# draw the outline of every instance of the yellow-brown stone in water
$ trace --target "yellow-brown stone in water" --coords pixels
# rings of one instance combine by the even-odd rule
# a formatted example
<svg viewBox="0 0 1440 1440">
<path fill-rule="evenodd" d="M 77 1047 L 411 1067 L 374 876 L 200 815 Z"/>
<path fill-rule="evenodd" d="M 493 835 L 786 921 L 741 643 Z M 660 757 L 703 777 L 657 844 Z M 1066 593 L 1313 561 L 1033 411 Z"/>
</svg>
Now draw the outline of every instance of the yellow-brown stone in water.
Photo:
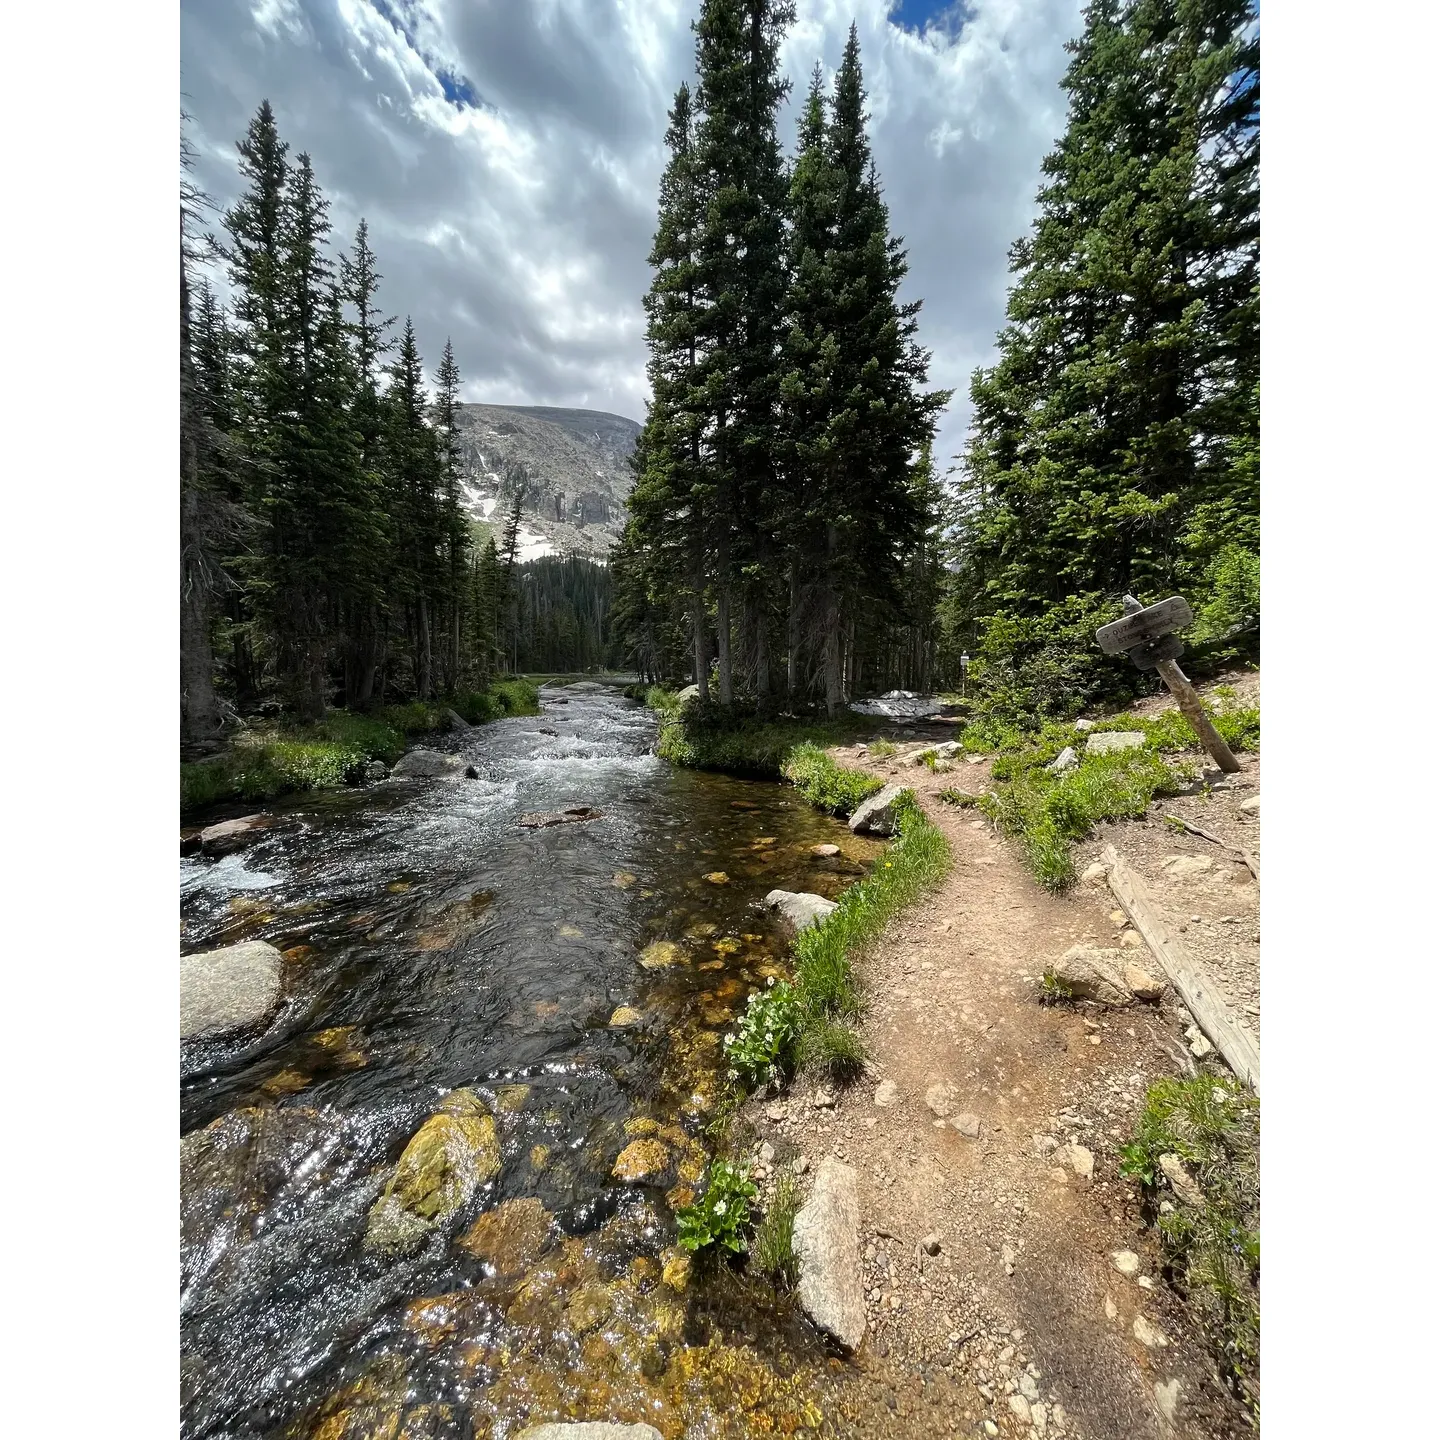
<svg viewBox="0 0 1440 1440">
<path fill-rule="evenodd" d="M 624 1122 L 623 1129 L 626 1135 L 632 1137 L 640 1137 L 653 1136 L 660 1132 L 660 1123 L 649 1117 L 638 1116 L 629 1118 Z"/>
<path fill-rule="evenodd" d="M 566 1308 L 566 1319 L 576 1333 L 582 1335 L 596 1329 L 608 1319 L 613 1310 L 613 1301 L 608 1287 L 601 1281 L 591 1281 L 582 1286 L 572 1297 Z"/>
<path fill-rule="evenodd" d="M 719 927 L 709 922 L 697 922 L 688 927 L 685 933 L 686 937 L 693 940 L 704 940 L 715 934 Z"/>
<path fill-rule="evenodd" d="M 691 1185 L 682 1183 L 673 1187 L 666 1194 L 666 1202 L 672 1211 L 683 1209 L 694 1203 L 696 1196 L 696 1191 Z"/>
<path fill-rule="evenodd" d="M 420 950 L 448 949 L 473 935 L 485 922 L 488 910 L 494 898 L 492 891 L 476 892 L 444 908 L 423 928 L 416 932 L 414 943 Z"/>
<path fill-rule="evenodd" d="M 613 877 L 612 884 L 617 888 L 626 889 L 636 884 L 637 878 L 633 873 L 626 871 L 616 871 Z"/>
<path fill-rule="evenodd" d="M 513 1113 L 522 1109 L 531 1089 L 530 1085 L 515 1083 L 498 1087 L 496 1093 L 496 1108 L 504 1113 Z"/>
<path fill-rule="evenodd" d="M 722 959 L 712 960 L 700 964 L 696 967 L 697 971 L 704 972 L 723 970 L 726 962 Z"/>
<path fill-rule="evenodd" d="M 661 1266 L 654 1258 L 642 1255 L 633 1257 L 628 1266 L 628 1274 L 638 1293 L 647 1295 L 661 1280 Z"/>
<path fill-rule="evenodd" d="M 579 928 L 569 924 L 562 924 L 559 929 L 558 934 L 564 938 L 583 938 L 583 933 Z"/>
<path fill-rule="evenodd" d="M 413 886 L 412 882 L 404 881 L 396 881 L 387 885 L 387 892 L 395 894 L 402 894 L 408 892 Z"/>
<path fill-rule="evenodd" d="M 668 940 L 657 940 L 646 946 L 640 953 L 639 959 L 642 966 L 650 971 L 671 967 L 681 962 L 685 954 L 676 942 Z"/>
<path fill-rule="evenodd" d="M 312 947 L 302 944 L 287 949 L 282 952 L 282 958 L 288 963 L 299 963 L 310 959 L 319 953 Z"/>
<path fill-rule="evenodd" d="M 663 1253 L 662 1279 L 665 1284 L 677 1292 L 682 1292 L 687 1286 L 691 1270 L 691 1256 L 686 1252 L 677 1248 L 672 1248 Z"/>
<path fill-rule="evenodd" d="M 670 1153 L 664 1145 L 653 1139 L 637 1139 L 623 1149 L 614 1164 L 612 1175 L 628 1183 L 637 1183 L 657 1180 L 669 1170 L 671 1163 Z"/>
<path fill-rule="evenodd" d="M 530 1149 L 529 1158 L 532 1169 L 537 1172 L 543 1172 L 548 1166 L 551 1149 L 548 1145 L 538 1143 Z"/>
<path fill-rule="evenodd" d="M 549 1229 L 551 1217 L 538 1197 L 525 1197 L 508 1201 L 481 1215 L 456 1243 L 459 1248 L 495 1269 L 496 1273 L 503 1276 L 518 1275 L 534 1262 L 544 1247 Z"/>
<path fill-rule="evenodd" d="M 435 1436 L 449 1432 L 448 1427 L 454 1423 L 455 1413 L 453 1406 L 443 1402 L 435 1404 L 426 1403 L 414 1407 L 406 1412 L 397 1440 L 432 1440 Z"/>
<path fill-rule="evenodd" d="M 263 1082 L 260 1088 L 265 1094 L 276 1097 L 296 1093 L 306 1088 L 311 1082 L 310 1076 L 295 1068 L 286 1068 Z"/>
<path fill-rule="evenodd" d="M 430 1229 L 454 1215 L 468 1202 L 480 1185 L 495 1177 L 502 1161 L 495 1123 L 480 1097 L 467 1088 L 451 1092 L 409 1141 L 385 1190 L 370 1211 L 365 1242 L 366 1248 L 388 1253 L 407 1253 L 416 1248 Z"/>
<path fill-rule="evenodd" d="M 742 948 L 739 941 L 731 937 L 725 937 L 714 942 L 712 948 L 722 957 L 737 953 Z"/>
<path fill-rule="evenodd" d="M 407 1304 L 403 1321 L 406 1329 L 417 1335 L 429 1346 L 437 1346 L 454 1334 L 464 1312 L 474 1304 L 475 1296 L 471 1290 L 419 1298 Z"/>
<path fill-rule="evenodd" d="M 229 911 L 238 916 L 254 916 L 266 910 L 266 902 L 255 896 L 233 896 L 228 903 Z"/>
<path fill-rule="evenodd" d="M 744 988 L 741 982 L 733 977 L 727 977 L 715 986 L 715 995 L 721 999 L 729 999 L 741 994 Z"/>
<path fill-rule="evenodd" d="M 703 878 L 709 883 L 716 885 L 725 885 L 729 883 L 729 875 L 724 871 L 717 870 L 705 874 Z"/>
<path fill-rule="evenodd" d="M 608 1022 L 610 1026 L 620 1028 L 636 1025 L 642 1022 L 643 1016 L 641 1012 L 632 1007 L 621 1005 L 614 1010 Z"/>
<path fill-rule="evenodd" d="M 706 1025 L 721 1026 L 728 1024 L 733 1018 L 733 1010 L 729 1007 L 721 1005 L 701 1007 L 701 1019 Z"/>
<path fill-rule="evenodd" d="M 533 1013 L 540 1018 L 550 1018 L 558 1014 L 561 1008 L 558 1002 L 552 1001 L 536 1001 L 532 1007 Z"/>
<path fill-rule="evenodd" d="M 677 1167 L 677 1174 L 681 1180 L 694 1184 L 699 1182 L 704 1173 L 709 1158 L 701 1147 L 691 1145 Z"/>
</svg>

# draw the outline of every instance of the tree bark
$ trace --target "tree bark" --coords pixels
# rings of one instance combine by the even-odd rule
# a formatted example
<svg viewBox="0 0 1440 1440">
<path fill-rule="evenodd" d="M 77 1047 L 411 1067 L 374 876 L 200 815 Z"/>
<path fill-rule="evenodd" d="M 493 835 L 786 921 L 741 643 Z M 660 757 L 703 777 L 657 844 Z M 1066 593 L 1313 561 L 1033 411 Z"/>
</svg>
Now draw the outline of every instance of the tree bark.
<svg viewBox="0 0 1440 1440">
<path fill-rule="evenodd" d="M 786 686 L 787 704 L 792 711 L 798 699 L 800 644 L 800 593 L 798 560 L 792 558 L 789 568 L 789 599 L 787 621 L 787 641 Z"/>
<path fill-rule="evenodd" d="M 691 582 L 695 680 L 698 690 L 698 698 L 702 704 L 708 703 L 709 693 L 709 664 L 708 641 L 704 600 L 704 580 L 703 569 L 697 545 L 694 558 Z"/>
<path fill-rule="evenodd" d="M 840 597 L 833 570 L 838 549 L 838 532 L 833 524 L 827 527 L 827 563 L 824 622 L 825 651 L 825 681 L 827 713 L 833 717 L 841 705 L 843 694 L 843 656 Z"/>
<path fill-rule="evenodd" d="M 720 576 L 717 591 L 717 650 L 719 703 L 728 709 L 733 703 L 733 689 L 730 612 L 731 585 L 729 571 L 729 539 L 722 534 L 719 555 Z"/>
<path fill-rule="evenodd" d="M 180 290 L 181 490 L 180 561 L 181 743 L 218 738 L 224 725 L 213 685 L 214 659 L 210 633 L 209 588 L 199 489 L 199 451 L 190 350 L 190 303 L 185 267 L 182 229 Z"/>
</svg>

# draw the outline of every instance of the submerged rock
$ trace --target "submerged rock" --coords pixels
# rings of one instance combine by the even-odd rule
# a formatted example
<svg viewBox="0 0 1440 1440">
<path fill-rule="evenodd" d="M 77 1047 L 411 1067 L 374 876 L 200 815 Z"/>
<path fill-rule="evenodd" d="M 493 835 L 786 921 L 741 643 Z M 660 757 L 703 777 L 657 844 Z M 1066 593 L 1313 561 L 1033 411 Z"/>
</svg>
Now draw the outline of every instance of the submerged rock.
<svg viewBox="0 0 1440 1440">
<path fill-rule="evenodd" d="M 504 1276 L 516 1275 L 528 1268 L 543 1250 L 548 1235 L 551 1218 L 541 1201 L 534 1196 L 505 1202 L 480 1216 L 456 1243 L 459 1248 L 493 1268 L 496 1274 Z"/>
<path fill-rule="evenodd" d="M 436 1113 L 429 1117 L 410 1140 L 383 1194 L 370 1211 L 364 1247 L 384 1253 L 408 1253 L 417 1248 L 431 1230 L 453 1217 L 471 1200 L 480 1185 L 494 1178 L 500 1168 L 500 1148 L 494 1120 L 475 1091 L 460 1088 L 447 1096 Z"/>
<path fill-rule="evenodd" d="M 604 818 L 602 812 L 587 806 L 579 806 L 556 812 L 536 812 L 524 814 L 519 817 L 518 824 L 525 828 L 545 828 L 568 823 L 575 823 Z"/>
<path fill-rule="evenodd" d="M 832 843 L 822 843 L 810 846 L 810 854 L 820 858 L 830 858 L 840 854 L 840 847 Z"/>
<path fill-rule="evenodd" d="M 614 1164 L 612 1173 L 617 1178 L 627 1183 L 657 1183 L 670 1171 L 672 1164 L 672 1154 L 661 1141 L 651 1138 L 641 1138 L 633 1141 L 623 1149 Z"/>
<path fill-rule="evenodd" d="M 799 1263 L 799 1299 L 809 1318 L 847 1349 L 857 1348 L 865 1333 L 865 1313 L 858 1240 L 860 1211 L 855 1169 L 831 1156 L 821 1162 L 810 1198 L 795 1216 L 792 1246 Z"/>
<path fill-rule="evenodd" d="M 283 956 L 274 946 L 262 941 L 250 941 L 180 958 L 180 1037 L 182 1041 L 228 1035 L 259 1025 L 271 1015 L 280 1002 Z"/>
<path fill-rule="evenodd" d="M 273 816 L 258 813 L 225 821 L 206 827 L 199 832 L 200 847 L 207 856 L 219 856 L 238 850 L 253 842 L 262 833 L 276 823 Z"/>
<path fill-rule="evenodd" d="M 463 774 L 467 764 L 463 758 L 427 748 L 418 748 L 405 753 L 395 765 L 391 773 L 396 777 L 429 778 Z"/>
<path fill-rule="evenodd" d="M 670 967 L 681 962 L 684 957 L 684 952 L 680 945 L 671 940 L 657 940 L 644 947 L 639 956 L 640 964 L 648 970 L 656 970 Z"/>
<path fill-rule="evenodd" d="M 801 931 L 830 915 L 837 907 L 837 903 L 815 894 L 807 892 L 792 892 L 775 888 L 764 897 L 766 906 L 779 912 L 797 931 Z"/>
<path fill-rule="evenodd" d="M 893 835 L 898 827 L 898 810 L 897 803 L 902 797 L 911 793 L 906 787 L 893 783 L 887 785 L 860 805 L 850 817 L 849 826 L 852 832 Z"/>
</svg>

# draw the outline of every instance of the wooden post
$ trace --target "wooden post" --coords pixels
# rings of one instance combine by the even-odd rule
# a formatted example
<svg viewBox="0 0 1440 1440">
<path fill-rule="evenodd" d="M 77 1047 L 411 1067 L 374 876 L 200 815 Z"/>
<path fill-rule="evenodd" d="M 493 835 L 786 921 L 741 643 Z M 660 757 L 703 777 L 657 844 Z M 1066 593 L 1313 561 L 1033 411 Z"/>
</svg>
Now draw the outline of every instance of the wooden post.
<svg viewBox="0 0 1440 1440">
<path fill-rule="evenodd" d="M 1165 659 L 1156 661 L 1155 668 L 1175 698 L 1179 708 L 1221 770 L 1227 773 L 1237 773 L 1241 768 L 1240 763 L 1219 734 L 1205 711 L 1197 693 L 1174 660 Z"/>
<path fill-rule="evenodd" d="M 1110 888 L 1151 950 L 1199 1026 L 1238 1077 L 1260 1093 L 1260 1048 L 1252 1033 L 1232 1015 L 1204 969 L 1184 949 L 1177 935 L 1169 930 L 1138 872 L 1128 865 L 1111 844 L 1106 846 L 1099 860 L 1106 868 Z"/>
</svg>

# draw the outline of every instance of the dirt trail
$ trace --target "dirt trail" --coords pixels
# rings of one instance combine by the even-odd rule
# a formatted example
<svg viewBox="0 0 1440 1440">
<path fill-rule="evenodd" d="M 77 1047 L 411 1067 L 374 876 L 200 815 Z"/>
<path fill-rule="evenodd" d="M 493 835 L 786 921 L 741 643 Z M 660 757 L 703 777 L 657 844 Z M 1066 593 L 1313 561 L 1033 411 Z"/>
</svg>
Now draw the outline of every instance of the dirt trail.
<svg viewBox="0 0 1440 1440">
<path fill-rule="evenodd" d="M 863 1380 L 891 1411 L 887 1435 L 957 1434 L 1126 1440 L 1237 1436 L 1252 1433 L 1186 1312 L 1157 1271 L 1160 1256 L 1117 1165 L 1150 1082 L 1191 1067 L 1176 999 L 1112 1010 L 1041 1006 L 1036 984 L 1047 963 L 1076 943 L 1116 944 L 1115 902 L 1104 882 L 1052 897 L 1031 879 L 1016 848 L 973 815 L 937 799 L 941 788 L 982 789 L 989 766 L 963 764 L 943 776 L 897 759 L 877 768 L 910 783 L 954 850 L 955 870 L 939 892 L 898 922 L 859 970 L 868 1001 L 864 1029 L 872 1072 L 826 1107 L 813 1089 L 751 1107 L 758 1136 L 774 1144 L 776 1165 L 835 1153 L 859 1171 L 869 1333 L 858 1359 Z M 1180 905 L 1155 854 L 1219 852 L 1162 824 L 1174 801 L 1157 803 L 1146 821 L 1114 826 L 1081 853 L 1084 859 L 1108 837 L 1143 868 L 1167 903 Z M 1236 788 L 1193 803 L 1188 815 L 1234 810 L 1253 789 L 1259 761 L 1248 756 Z M 1254 929 L 1255 887 L 1234 881 L 1227 864 L 1217 905 L 1244 912 L 1245 943 Z M 1128 1249 L 1140 1257 L 1135 1274 L 1121 1274 L 1111 1255 Z M 939 1253 L 926 1255 L 920 1241 L 939 1235 Z M 1159 968 L 1142 947 L 1134 955 L 1158 976 Z M 856 765 L 855 751 L 838 750 L 835 758 Z"/>
</svg>

